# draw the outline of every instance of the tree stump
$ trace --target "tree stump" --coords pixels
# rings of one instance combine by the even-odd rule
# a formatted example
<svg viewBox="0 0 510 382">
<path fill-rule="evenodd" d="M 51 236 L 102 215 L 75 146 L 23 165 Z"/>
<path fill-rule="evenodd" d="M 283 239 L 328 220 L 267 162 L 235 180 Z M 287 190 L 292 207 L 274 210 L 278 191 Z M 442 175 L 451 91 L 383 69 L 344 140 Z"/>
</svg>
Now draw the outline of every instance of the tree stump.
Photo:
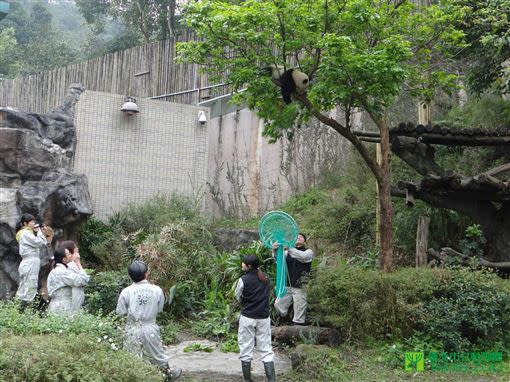
<svg viewBox="0 0 510 382">
<path fill-rule="evenodd" d="M 280 342 L 295 342 L 299 340 L 315 344 L 325 344 L 334 347 L 339 345 L 341 341 L 340 334 L 338 330 L 331 328 L 312 326 L 281 326 L 279 327 L 275 327 L 271 329 L 273 340 Z"/>
</svg>

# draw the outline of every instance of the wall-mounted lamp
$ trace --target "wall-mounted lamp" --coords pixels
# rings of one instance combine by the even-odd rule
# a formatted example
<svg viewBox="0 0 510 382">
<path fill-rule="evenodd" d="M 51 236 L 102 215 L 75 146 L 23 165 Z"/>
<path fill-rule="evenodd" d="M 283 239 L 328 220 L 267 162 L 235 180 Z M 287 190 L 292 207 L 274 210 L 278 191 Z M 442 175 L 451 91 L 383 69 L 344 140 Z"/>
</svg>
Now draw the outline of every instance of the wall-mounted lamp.
<svg viewBox="0 0 510 382">
<path fill-rule="evenodd" d="M 203 125 L 207 122 L 207 118 L 205 112 L 201 110 L 198 114 L 198 122 L 201 124 L 199 125 Z"/>
<path fill-rule="evenodd" d="M 138 107 L 136 103 L 136 99 L 135 99 L 131 97 L 126 97 L 124 101 L 125 101 L 121 109 L 121 111 L 127 115 L 133 115 L 139 112 L 139 111 Z"/>
</svg>

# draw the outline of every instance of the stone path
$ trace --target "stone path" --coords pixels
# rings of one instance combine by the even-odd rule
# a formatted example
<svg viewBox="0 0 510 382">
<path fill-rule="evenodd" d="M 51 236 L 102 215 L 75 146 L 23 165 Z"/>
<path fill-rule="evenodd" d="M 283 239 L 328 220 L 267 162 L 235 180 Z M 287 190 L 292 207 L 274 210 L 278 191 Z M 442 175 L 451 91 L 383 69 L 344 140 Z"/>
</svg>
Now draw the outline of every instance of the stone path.
<svg viewBox="0 0 510 382">
<path fill-rule="evenodd" d="M 237 353 L 223 353 L 217 347 L 217 343 L 207 340 L 192 340 L 188 341 L 184 341 L 178 344 L 167 347 L 167 352 L 171 358 L 171 363 L 176 366 L 180 367 L 183 371 L 184 380 L 194 376 L 199 380 L 216 381 L 237 381 L 242 380 L 241 364 Z M 265 376 L 263 364 L 257 351 L 255 351 L 252 363 L 252 374 L 254 381 L 265 381 Z M 282 353 L 275 353 L 275 366 L 277 375 L 290 371 L 291 365 L 290 359 Z M 193 352 L 184 352 L 183 350 L 187 345 L 200 344 L 215 349 L 210 353 L 201 351 Z"/>
</svg>

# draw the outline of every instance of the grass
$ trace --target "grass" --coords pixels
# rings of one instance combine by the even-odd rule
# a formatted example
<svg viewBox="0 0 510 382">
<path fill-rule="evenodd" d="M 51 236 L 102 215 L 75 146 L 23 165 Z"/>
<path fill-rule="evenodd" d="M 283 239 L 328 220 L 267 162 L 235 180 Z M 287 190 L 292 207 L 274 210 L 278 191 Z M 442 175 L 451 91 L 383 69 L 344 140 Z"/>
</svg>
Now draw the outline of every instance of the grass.
<svg viewBox="0 0 510 382">
<path fill-rule="evenodd" d="M 283 382 L 375 382 L 391 382 L 408 381 L 431 382 L 509 382 L 510 360 L 503 361 L 503 371 L 499 373 L 440 372 L 436 371 L 407 372 L 401 368 L 389 365 L 384 359 L 385 355 L 379 349 L 348 346 L 344 345 L 336 349 L 332 349 L 324 347 L 317 347 L 308 354 L 307 361 L 303 362 L 299 368 L 282 375 L 278 375 L 278 381 Z M 240 380 L 241 370 L 239 366 L 238 375 L 206 375 L 196 374 L 183 376 L 183 381 L 190 382 L 231 382 Z M 266 380 L 261 376 L 253 377 L 254 382 L 261 382 Z"/>
<path fill-rule="evenodd" d="M 429 371 L 417 372 L 407 372 L 402 368 L 389 365 L 385 359 L 386 354 L 377 349 L 362 349 L 349 346 L 342 346 L 337 349 L 324 349 L 310 352 L 308 358 L 299 368 L 288 373 L 280 378 L 281 381 L 291 381 L 296 382 L 328 380 L 333 381 L 344 382 L 374 382 L 414 381 L 435 382 L 439 381 L 448 382 L 458 381 L 467 382 L 484 382 L 495 381 L 508 382 L 508 377 L 510 370 L 510 363 L 507 359 L 502 366 L 503 371 L 498 373 L 450 372 Z"/>
</svg>

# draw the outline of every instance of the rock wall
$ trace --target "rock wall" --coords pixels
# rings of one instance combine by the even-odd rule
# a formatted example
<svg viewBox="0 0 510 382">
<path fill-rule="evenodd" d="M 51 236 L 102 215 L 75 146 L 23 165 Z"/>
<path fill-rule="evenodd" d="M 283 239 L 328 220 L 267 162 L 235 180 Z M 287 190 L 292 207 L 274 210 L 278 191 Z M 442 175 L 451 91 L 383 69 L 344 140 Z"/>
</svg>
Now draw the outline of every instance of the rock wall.
<svg viewBox="0 0 510 382">
<path fill-rule="evenodd" d="M 75 223 L 92 214 L 92 206 L 85 175 L 72 174 L 72 165 L 76 144 L 76 135 L 73 118 L 74 106 L 84 89 L 80 84 L 72 84 L 62 106 L 45 114 L 27 113 L 7 107 L 0 107 L 0 299 L 10 298 L 15 294 L 19 278 L 17 269 L 21 259 L 18 253 L 18 246 L 15 239 L 16 225 L 23 213 L 31 213 L 40 221 L 54 229 L 56 239 L 62 234 L 67 225 Z M 41 254 L 42 264 L 40 275 L 41 286 L 45 284 L 45 278 L 49 270 L 49 260 L 52 254 L 51 246 Z"/>
<path fill-rule="evenodd" d="M 214 244 L 220 249 L 224 251 L 230 252 L 238 249 L 244 246 L 250 245 L 254 241 L 259 240 L 259 235 L 258 231 L 254 230 L 242 229 L 235 229 L 221 228 L 214 231 Z"/>
</svg>

